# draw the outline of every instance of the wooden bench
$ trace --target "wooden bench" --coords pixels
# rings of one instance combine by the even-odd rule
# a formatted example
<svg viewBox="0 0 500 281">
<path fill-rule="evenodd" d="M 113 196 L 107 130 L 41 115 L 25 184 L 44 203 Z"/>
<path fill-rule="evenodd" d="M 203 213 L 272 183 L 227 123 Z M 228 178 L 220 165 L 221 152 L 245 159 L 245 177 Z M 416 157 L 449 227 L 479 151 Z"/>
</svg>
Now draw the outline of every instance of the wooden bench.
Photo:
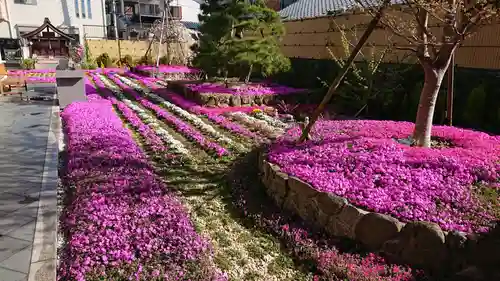
<svg viewBox="0 0 500 281">
<path fill-rule="evenodd" d="M 9 94 L 20 94 L 22 98 L 22 91 L 17 92 L 13 92 L 13 89 L 17 89 L 20 90 L 24 88 L 25 91 L 27 91 L 27 84 L 26 79 L 24 76 L 20 75 L 9 75 L 6 69 L 4 64 L 0 64 L 0 93 L 2 96 L 5 95 L 4 91 L 4 87 L 7 86 L 10 92 Z"/>
</svg>

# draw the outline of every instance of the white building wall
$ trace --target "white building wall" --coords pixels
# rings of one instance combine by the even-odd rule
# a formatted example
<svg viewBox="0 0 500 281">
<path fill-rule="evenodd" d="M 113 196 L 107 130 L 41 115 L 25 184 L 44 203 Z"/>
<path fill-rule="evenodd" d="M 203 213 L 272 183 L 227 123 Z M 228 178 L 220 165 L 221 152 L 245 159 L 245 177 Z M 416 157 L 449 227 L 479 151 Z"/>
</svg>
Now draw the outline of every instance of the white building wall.
<svg viewBox="0 0 500 281">
<path fill-rule="evenodd" d="M 200 14 L 200 4 L 197 2 L 193 0 L 173 0 L 170 5 L 175 6 L 181 6 L 182 8 L 182 21 L 197 22 L 199 22 L 198 17 L 199 12 Z"/>
<path fill-rule="evenodd" d="M 18 38 L 18 33 L 15 25 L 24 26 L 30 26 L 37 27 L 43 24 L 45 18 L 48 17 L 52 24 L 57 27 L 74 27 L 79 29 L 80 36 L 82 37 L 84 32 L 83 25 L 97 25 L 101 26 L 105 25 L 104 4 L 104 0 L 90 0 L 91 6 L 91 18 L 88 17 L 88 0 L 27 0 L 27 2 L 31 2 L 35 4 L 23 4 L 15 3 L 15 0 L 6 0 L 10 23 L 10 27 L 13 38 Z M 6 38 L 10 38 L 9 27 L 8 23 L 0 23 L 0 37 Z M 78 1 L 80 15 L 77 18 L 75 6 L 75 1 Z M 82 15 L 82 1 L 85 7 L 86 15 L 84 19 Z M 104 33 L 104 29 L 102 29 L 101 33 Z"/>
<path fill-rule="evenodd" d="M 0 25 L 0 38 L 11 38 L 10 30 L 11 30 L 9 23 L 10 22 L 1 22 Z"/>
</svg>

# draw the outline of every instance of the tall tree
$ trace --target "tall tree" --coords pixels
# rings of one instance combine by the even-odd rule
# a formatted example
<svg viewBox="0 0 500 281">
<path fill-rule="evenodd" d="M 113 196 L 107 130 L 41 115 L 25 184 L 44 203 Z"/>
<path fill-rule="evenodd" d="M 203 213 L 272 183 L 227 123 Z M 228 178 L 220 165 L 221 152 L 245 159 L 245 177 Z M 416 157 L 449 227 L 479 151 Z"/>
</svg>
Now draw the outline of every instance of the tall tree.
<svg viewBox="0 0 500 281">
<path fill-rule="evenodd" d="M 277 12 L 267 7 L 264 0 L 256 0 L 252 1 L 237 1 L 234 6 L 233 10 L 237 20 L 233 23 L 231 40 L 228 43 L 228 48 L 232 64 L 236 66 L 240 69 L 246 69 L 242 76 L 247 83 L 254 72 L 258 72 L 265 76 L 273 74 L 282 71 L 287 71 L 290 67 L 290 62 L 288 58 L 284 56 L 280 49 L 279 42 L 284 33 L 284 26 Z"/>
<path fill-rule="evenodd" d="M 231 69 L 245 69 L 244 73 L 238 73 L 247 83 L 254 71 L 266 75 L 289 69 L 290 61 L 280 52 L 279 41 L 284 32 L 284 28 L 279 16 L 274 10 L 267 8 L 263 0 L 250 1 L 246 0 L 228 0 L 224 1 L 210 0 L 201 6 L 202 14 L 198 17 L 202 23 L 200 30 L 202 34 L 199 44 L 194 48 L 196 55 L 193 61 L 194 65 L 202 69 L 211 76 L 221 75 L 226 76 Z"/>
<path fill-rule="evenodd" d="M 232 29 L 232 22 L 235 20 L 229 12 L 232 1 L 208 0 L 200 6 L 201 14 L 198 16 L 201 23 L 200 28 L 201 35 L 198 44 L 192 47 L 195 54 L 193 61 L 193 65 L 204 70 L 207 75 L 212 76 L 216 76 L 227 75 L 227 73 L 223 73 L 227 68 L 228 63 L 227 58 L 227 53 L 224 46 L 229 39 Z"/>
<path fill-rule="evenodd" d="M 424 71 L 425 80 L 420 97 L 413 136 L 416 145 L 424 147 L 430 147 L 431 141 L 431 133 L 436 102 L 445 73 L 449 66 L 452 57 L 461 43 L 480 28 L 494 20 L 498 20 L 497 15 L 499 8 L 500 1 L 496 0 L 402 0 L 397 12 L 388 13 L 381 19 L 381 23 L 385 29 L 400 38 L 404 43 L 393 43 L 397 49 L 408 51 L 415 54 Z M 378 5 L 373 6 L 374 0 L 355 0 L 369 12 L 375 14 Z"/>
</svg>

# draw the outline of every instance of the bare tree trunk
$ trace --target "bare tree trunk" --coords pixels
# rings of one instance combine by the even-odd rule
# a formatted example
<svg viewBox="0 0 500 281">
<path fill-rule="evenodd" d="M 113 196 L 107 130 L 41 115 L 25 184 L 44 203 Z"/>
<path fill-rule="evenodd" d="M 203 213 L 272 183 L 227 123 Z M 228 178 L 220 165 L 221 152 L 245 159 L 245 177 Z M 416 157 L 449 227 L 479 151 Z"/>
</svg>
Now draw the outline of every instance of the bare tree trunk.
<svg viewBox="0 0 500 281">
<path fill-rule="evenodd" d="M 435 54 L 435 60 L 429 59 L 428 48 L 426 47 L 427 39 L 427 35 L 425 32 L 428 27 L 428 12 L 423 9 L 419 12 L 419 19 L 422 25 L 419 31 L 424 43 L 420 47 L 418 51 L 418 56 L 425 73 L 425 79 L 423 88 L 421 93 L 413 135 L 416 145 L 422 147 L 430 147 L 431 143 L 431 133 L 435 107 L 439 92 L 440 87 L 442 83 L 444 75 L 449 66 L 454 53 L 459 43 L 456 38 L 456 30 L 451 26 L 445 26 L 443 29 L 443 44 Z M 447 0 L 452 8 L 450 13 L 447 16 L 448 21 L 456 25 L 456 0 Z"/>
<path fill-rule="evenodd" d="M 249 83 L 249 79 L 250 80 L 253 69 L 253 64 L 250 64 L 248 72 L 246 77 L 245 78 L 245 83 Z"/>
<path fill-rule="evenodd" d="M 224 76 L 223 74 L 224 78 L 224 84 L 226 88 L 229 88 L 228 75 L 228 71 L 226 68 L 224 71 Z"/>
<path fill-rule="evenodd" d="M 154 34 L 150 41 L 148 45 L 148 47 L 143 57 L 146 58 L 147 58 L 149 53 L 151 50 L 151 48 L 155 38 Z"/>
<path fill-rule="evenodd" d="M 299 143 L 303 142 L 309 138 L 309 135 L 312 128 L 327 104 L 331 99 L 333 95 L 342 82 L 352 65 L 352 64 L 371 34 L 375 29 L 383 16 L 386 9 L 390 2 L 389 0 L 385 0 L 379 9 L 377 13 L 370 22 L 362 36 L 351 53 L 349 57 L 344 65 L 342 70 L 340 74 L 338 75 L 330 86 L 325 96 L 322 101 L 312 114 L 310 119 L 307 125 L 303 130 L 301 135 L 298 141 Z"/>
<path fill-rule="evenodd" d="M 424 65 L 425 79 L 424 85 L 421 92 L 413 136 L 417 146 L 426 147 L 430 147 L 431 141 L 431 133 L 435 108 L 436 102 L 438 97 L 440 86 L 441 86 L 446 68 L 442 69 L 434 69 L 429 65 L 425 66 Z"/>
</svg>

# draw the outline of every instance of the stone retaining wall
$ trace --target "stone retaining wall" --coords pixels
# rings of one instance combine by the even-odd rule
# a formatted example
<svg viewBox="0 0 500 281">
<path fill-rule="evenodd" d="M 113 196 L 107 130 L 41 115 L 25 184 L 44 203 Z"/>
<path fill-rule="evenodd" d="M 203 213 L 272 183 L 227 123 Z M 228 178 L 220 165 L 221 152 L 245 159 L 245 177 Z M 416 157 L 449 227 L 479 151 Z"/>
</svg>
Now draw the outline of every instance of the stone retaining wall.
<svg viewBox="0 0 500 281">
<path fill-rule="evenodd" d="M 306 182 L 282 172 L 279 167 L 267 161 L 267 155 L 264 151 L 260 153 L 258 163 L 261 174 L 261 180 L 265 186 L 267 194 L 281 207 L 298 215 L 304 220 L 334 236 L 351 238 L 360 242 L 372 251 L 379 251 L 393 260 L 432 270 L 460 270 L 469 265 L 492 268 L 500 266 L 500 241 L 499 228 L 497 227 L 494 235 L 468 235 L 458 231 L 445 232 L 436 223 L 418 221 L 414 222 L 404 223 L 390 216 L 373 212 L 368 212 L 352 205 L 344 198 L 335 195 L 331 193 L 319 192 Z"/>
</svg>

